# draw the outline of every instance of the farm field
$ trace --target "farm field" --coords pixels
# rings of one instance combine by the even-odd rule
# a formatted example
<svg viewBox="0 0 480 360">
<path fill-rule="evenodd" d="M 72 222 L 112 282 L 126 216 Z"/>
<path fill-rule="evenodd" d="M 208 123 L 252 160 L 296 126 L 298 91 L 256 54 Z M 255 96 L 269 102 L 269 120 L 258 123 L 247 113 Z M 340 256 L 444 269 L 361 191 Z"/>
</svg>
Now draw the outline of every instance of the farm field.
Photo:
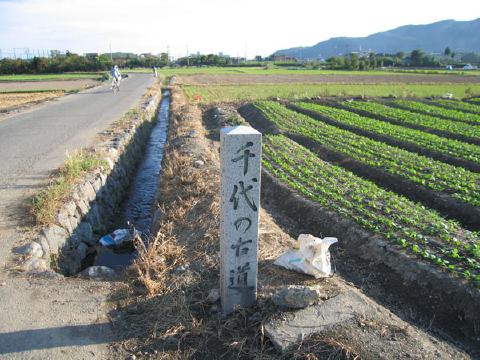
<svg viewBox="0 0 480 360">
<path fill-rule="evenodd" d="M 189 85 L 219 85 L 240 84 L 301 83 L 322 83 L 345 84 L 446 84 L 480 84 L 480 77 L 469 76 L 449 75 L 451 76 L 439 75 L 409 74 L 387 73 L 382 74 L 366 72 L 363 74 L 346 72 L 342 73 L 323 74 L 319 73 L 303 74 L 293 72 L 289 74 L 273 72 L 269 74 L 253 74 L 249 73 L 239 74 L 194 74 L 186 76 L 177 76 L 177 83 Z"/>
<path fill-rule="evenodd" d="M 63 95 L 63 92 L 41 92 L 39 93 L 10 93 L 4 94 L 0 93 L 0 112 L 5 111 L 9 109 L 29 104 L 53 99 Z"/>
<path fill-rule="evenodd" d="M 0 82 L 0 93 L 28 92 L 51 91 L 70 91 L 79 90 L 95 86 L 99 84 L 99 80 L 89 79 L 80 79 L 78 80 L 57 80 L 35 81 L 26 81 L 4 82 Z"/>
<path fill-rule="evenodd" d="M 380 103 L 368 101 L 346 101 L 341 104 L 346 108 L 364 114 L 378 116 L 404 126 L 416 128 L 426 131 L 432 131 L 445 137 L 456 138 L 469 142 L 480 143 L 480 129 L 474 125 L 424 114 L 414 112 L 385 105 Z"/>
<path fill-rule="evenodd" d="M 103 73 L 87 72 L 79 72 L 77 73 L 73 73 L 51 74 L 29 74 L 7 75 L 0 75 L 0 82 L 11 81 L 34 81 L 57 80 L 63 80 L 86 79 L 95 79 L 97 80 L 101 78 Z"/>
<path fill-rule="evenodd" d="M 264 134 L 264 157 L 263 164 L 269 186 L 275 182 L 312 204 L 311 212 L 321 210 L 326 212 L 318 217 L 317 231 L 328 236 L 337 236 L 349 245 L 359 249 L 351 252 L 389 267 L 393 277 L 403 277 L 403 285 L 412 290 L 418 282 L 425 284 L 417 290 L 419 298 L 429 294 L 433 285 L 436 289 L 436 302 L 453 305 L 452 298 L 469 297 L 465 308 L 454 310 L 447 316 L 456 316 L 455 311 L 467 311 L 480 296 L 480 178 L 480 146 L 476 143 L 477 133 L 476 116 L 472 111 L 476 105 L 456 100 L 434 100 L 421 97 L 414 100 L 389 99 L 372 97 L 367 101 L 345 101 L 345 97 L 311 98 L 294 95 L 284 96 L 282 86 L 276 94 L 269 97 L 262 93 L 264 85 L 256 85 L 261 94 L 255 93 L 253 85 L 249 96 L 254 101 L 245 103 L 246 97 L 234 105 L 245 120 Z M 361 241 L 352 237 L 351 231 L 356 228 L 366 232 L 388 247 L 381 260 L 374 258 L 374 252 L 364 252 Z M 188 91 L 196 87 L 183 86 L 192 100 L 208 105 L 217 94 L 211 93 L 209 99 L 201 99 Z M 401 274 L 406 263 L 418 270 L 408 280 Z M 425 265 L 436 275 L 429 280 L 420 278 Z M 289 212 L 290 216 L 301 218 L 306 215 Z M 298 206 L 296 200 L 288 202 L 285 206 Z M 330 220 L 320 220 L 329 213 Z M 392 259 L 405 256 L 401 262 Z"/>
<path fill-rule="evenodd" d="M 317 97 L 339 96 L 384 97 L 390 96 L 403 97 L 415 97 L 422 98 L 432 96 L 440 97 L 447 93 L 451 93 L 456 98 L 462 98 L 472 93 L 476 94 L 480 93 L 480 84 L 455 84 L 451 85 L 413 84 L 375 84 L 369 85 L 347 84 L 319 84 L 294 83 L 290 84 L 272 84 L 250 85 L 205 85 L 201 86 L 187 85 L 182 86 L 190 100 L 205 104 L 228 102 L 233 102 L 252 101 L 260 99 L 278 98 L 289 99 L 299 99 Z"/>
<path fill-rule="evenodd" d="M 184 67 L 162 68 L 159 72 L 166 76 L 179 75 L 208 74 L 220 75 L 225 74 L 279 75 L 349 75 L 347 76 L 358 75 L 365 76 L 366 74 L 371 75 L 400 75 L 404 74 L 419 75 L 446 75 L 475 76 L 480 75 L 480 71 L 466 71 L 456 70 L 452 71 L 440 70 L 415 70 L 393 69 L 362 71 L 331 70 L 321 69 L 289 68 L 281 67 L 235 67 Z M 150 69 L 133 69 L 133 71 L 145 71 L 150 72 Z"/>
</svg>

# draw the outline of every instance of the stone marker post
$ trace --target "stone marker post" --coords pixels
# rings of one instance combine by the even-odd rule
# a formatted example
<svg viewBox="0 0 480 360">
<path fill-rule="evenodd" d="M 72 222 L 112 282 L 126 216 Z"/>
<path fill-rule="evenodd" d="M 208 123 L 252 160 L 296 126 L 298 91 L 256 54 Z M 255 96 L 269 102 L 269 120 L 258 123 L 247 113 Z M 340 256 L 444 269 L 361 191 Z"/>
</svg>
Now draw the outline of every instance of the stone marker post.
<svg viewBox="0 0 480 360">
<path fill-rule="evenodd" d="M 221 133 L 221 168 L 220 243 L 220 289 L 223 315 L 231 313 L 237 307 L 247 307 L 255 303 L 257 294 L 258 244 L 258 236 L 260 197 L 261 141 L 261 133 L 250 127 L 244 126 L 222 128 Z"/>
</svg>

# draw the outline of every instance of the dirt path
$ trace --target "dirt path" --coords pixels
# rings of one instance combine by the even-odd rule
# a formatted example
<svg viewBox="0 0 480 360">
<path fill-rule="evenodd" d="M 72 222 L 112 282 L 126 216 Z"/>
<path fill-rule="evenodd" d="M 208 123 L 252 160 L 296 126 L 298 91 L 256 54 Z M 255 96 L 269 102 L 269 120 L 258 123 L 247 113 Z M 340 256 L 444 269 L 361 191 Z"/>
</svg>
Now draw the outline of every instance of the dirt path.
<svg viewBox="0 0 480 360">
<path fill-rule="evenodd" d="M 225 75 L 205 74 L 178 76 L 176 80 L 178 84 L 197 85 L 220 85 L 243 84 L 260 84 L 283 83 L 320 83 L 353 84 L 392 84 L 396 83 L 415 84 L 432 84 L 467 83 L 476 84 L 480 83 L 480 77 L 473 76 L 441 75 L 411 75 L 407 74 L 393 75 L 351 75 L 347 74 L 324 75 L 307 75 L 303 74 L 281 75 L 257 75 L 253 74 L 235 75 Z"/>
<path fill-rule="evenodd" d="M 8 117 L 0 121 L 0 159 L 0 257 L 0 359 L 109 359 L 108 344 L 114 339 L 113 330 L 107 317 L 108 311 L 107 300 L 112 289 L 118 287 L 113 283 L 99 283 L 74 279 L 53 278 L 43 279 L 16 276 L 12 262 L 11 249 L 25 241 L 31 236 L 24 231 L 27 219 L 21 206 L 29 197 L 48 182 L 48 173 L 63 163 L 67 151 L 90 145 L 98 133 L 108 128 L 113 120 L 117 119 L 136 104 L 154 79 L 150 76 L 138 74 L 123 83 L 122 91 L 114 96 L 108 89 L 108 85 L 65 97 L 34 110 Z"/>
</svg>

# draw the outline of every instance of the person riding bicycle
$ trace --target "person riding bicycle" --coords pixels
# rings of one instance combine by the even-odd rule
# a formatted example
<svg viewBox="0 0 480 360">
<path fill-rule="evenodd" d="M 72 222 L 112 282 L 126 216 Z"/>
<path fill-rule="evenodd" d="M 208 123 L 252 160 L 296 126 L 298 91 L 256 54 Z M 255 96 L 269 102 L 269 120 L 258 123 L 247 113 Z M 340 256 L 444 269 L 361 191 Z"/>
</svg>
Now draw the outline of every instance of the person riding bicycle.
<svg viewBox="0 0 480 360">
<path fill-rule="evenodd" d="M 113 82 L 116 82 L 118 86 L 119 86 L 121 79 L 121 75 L 119 69 L 117 65 L 114 65 L 111 70 L 111 74 Z"/>
</svg>

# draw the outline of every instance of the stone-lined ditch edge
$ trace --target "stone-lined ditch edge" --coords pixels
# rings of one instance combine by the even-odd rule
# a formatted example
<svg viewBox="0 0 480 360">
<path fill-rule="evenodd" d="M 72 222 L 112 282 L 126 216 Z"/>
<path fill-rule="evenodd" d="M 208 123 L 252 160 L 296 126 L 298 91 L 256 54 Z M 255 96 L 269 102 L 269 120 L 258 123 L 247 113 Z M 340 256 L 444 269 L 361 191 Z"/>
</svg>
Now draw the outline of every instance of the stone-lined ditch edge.
<svg viewBox="0 0 480 360">
<path fill-rule="evenodd" d="M 95 147 L 94 151 L 101 154 L 108 167 L 100 168 L 88 173 L 80 179 L 72 189 L 67 199 L 56 213 L 56 222 L 39 229 L 35 240 L 23 246 L 24 261 L 19 269 L 32 273 L 40 273 L 56 271 L 68 276 L 78 273 L 82 266 L 82 261 L 92 252 L 99 239 L 113 222 L 115 213 L 129 187 L 131 179 L 143 154 L 143 150 L 149 138 L 151 130 L 156 120 L 157 109 L 161 99 L 161 89 L 155 90 L 153 85 L 147 93 L 154 91 L 155 95 L 145 96 L 141 103 L 133 109 L 138 111 L 126 124 L 113 125 L 110 129 L 103 132 L 103 140 Z"/>
</svg>

